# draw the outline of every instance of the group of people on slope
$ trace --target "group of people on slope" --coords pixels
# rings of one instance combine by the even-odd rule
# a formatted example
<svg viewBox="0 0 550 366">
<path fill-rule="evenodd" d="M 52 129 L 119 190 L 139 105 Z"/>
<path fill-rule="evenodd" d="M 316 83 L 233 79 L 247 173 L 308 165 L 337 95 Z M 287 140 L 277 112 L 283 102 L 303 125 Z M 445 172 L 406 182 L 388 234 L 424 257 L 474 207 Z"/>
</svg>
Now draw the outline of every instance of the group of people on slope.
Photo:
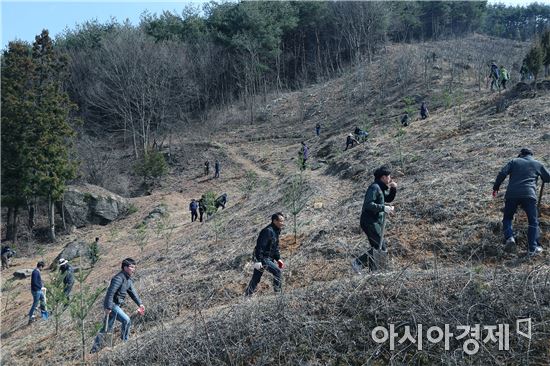
<svg viewBox="0 0 550 366">
<path fill-rule="evenodd" d="M 214 178 L 219 178 L 220 176 L 221 165 L 220 161 L 216 159 L 215 161 L 214 168 L 215 169 L 214 174 Z M 204 175 L 207 176 L 210 174 L 210 163 L 207 159 L 204 164 Z"/>
<path fill-rule="evenodd" d="M 198 218 L 200 222 L 203 222 L 203 218 L 205 213 L 207 213 L 207 207 L 206 198 L 203 194 L 199 200 L 194 199 L 190 202 L 189 209 L 191 213 L 191 222 L 195 222 Z M 223 193 L 222 195 L 216 198 L 213 204 L 216 211 L 220 208 L 225 209 L 228 199 L 227 193 Z"/>
<path fill-rule="evenodd" d="M 506 192 L 503 219 L 503 229 L 505 248 L 516 246 L 512 225 L 513 218 L 519 205 L 526 212 L 529 224 L 528 231 L 528 248 L 527 255 L 531 257 L 540 254 L 543 250 L 541 245 L 538 219 L 536 186 L 539 177 L 546 183 L 550 182 L 550 173 L 544 165 L 533 158 L 533 152 L 527 148 L 523 148 L 517 157 L 506 164 L 497 175 L 493 187 L 493 197 L 497 197 L 501 185 L 508 175 L 510 179 Z M 368 250 L 352 261 L 352 268 L 360 274 L 364 268 L 377 269 L 376 254 L 385 255 L 388 251 L 388 246 L 384 237 L 387 215 L 393 215 L 396 209 L 391 204 L 397 196 L 397 183 L 392 177 L 390 167 L 382 166 L 374 170 L 374 180 L 367 189 L 364 198 L 359 223 L 362 230 L 366 236 L 369 244 Z M 260 231 L 253 254 L 253 270 L 252 277 L 244 292 L 247 297 L 253 295 L 265 271 L 272 275 L 274 292 L 282 291 L 284 263 L 281 258 L 279 238 L 285 225 L 285 217 L 283 213 L 277 212 L 272 215 L 270 224 Z M 132 283 L 132 277 L 136 269 L 136 262 L 131 258 L 125 258 L 121 264 L 121 271 L 112 278 L 103 303 L 105 323 L 100 333 L 112 331 L 115 320 L 121 322 L 121 340 L 128 341 L 132 317 L 123 310 L 127 295 L 135 302 L 138 307 L 135 313 L 143 316 L 145 308 Z M 34 311 L 39 307 L 42 312 L 46 311 L 45 288 L 42 282 L 41 273 L 45 265 L 41 260 L 31 275 L 31 290 L 33 301 L 29 316 L 29 324 L 35 321 Z M 65 295 L 69 298 L 74 281 L 73 269 L 65 259 L 61 258 L 58 264 L 64 276 Z M 193 223 L 197 218 L 197 209 L 200 213 L 200 222 L 205 211 L 204 196 L 198 202 L 193 199 L 190 206 Z M 216 199 L 216 208 L 225 208 L 228 195 L 224 193 Z M 96 338 L 91 353 L 100 349 L 103 337 L 99 334 Z M 307 161 L 307 146 L 302 142 L 301 156 Z"/>
</svg>

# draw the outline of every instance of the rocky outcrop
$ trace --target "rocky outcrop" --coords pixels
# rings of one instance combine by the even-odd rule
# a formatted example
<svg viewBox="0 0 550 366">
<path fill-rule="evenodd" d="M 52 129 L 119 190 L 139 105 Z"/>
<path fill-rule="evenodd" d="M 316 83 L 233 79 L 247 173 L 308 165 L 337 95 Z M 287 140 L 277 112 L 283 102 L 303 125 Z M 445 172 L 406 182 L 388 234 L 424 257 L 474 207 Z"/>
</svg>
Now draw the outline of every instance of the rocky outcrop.
<svg viewBox="0 0 550 366">
<path fill-rule="evenodd" d="M 128 210 L 128 203 L 126 199 L 109 191 L 97 186 L 87 184 L 80 186 L 68 186 L 64 196 L 65 217 L 68 223 L 77 227 L 82 227 L 88 224 L 96 224 L 105 225 L 122 215 Z"/>
<path fill-rule="evenodd" d="M 58 254 L 50 266 L 51 269 L 54 270 L 58 268 L 59 259 L 63 258 L 69 261 L 82 256 L 85 262 L 89 261 L 87 257 L 89 252 L 89 244 L 81 240 L 74 240 L 66 245 L 62 251 Z"/>
</svg>

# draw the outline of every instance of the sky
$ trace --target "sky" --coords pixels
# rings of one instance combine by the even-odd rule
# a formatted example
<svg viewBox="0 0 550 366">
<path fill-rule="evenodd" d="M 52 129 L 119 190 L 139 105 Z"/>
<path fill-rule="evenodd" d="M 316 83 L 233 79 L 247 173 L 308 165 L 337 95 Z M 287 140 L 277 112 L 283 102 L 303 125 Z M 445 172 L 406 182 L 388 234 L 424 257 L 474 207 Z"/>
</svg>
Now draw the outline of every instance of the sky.
<svg viewBox="0 0 550 366">
<path fill-rule="evenodd" d="M 56 1 L 40 0 L 29 1 L 21 0 L 17 1 L 1 0 L 1 48 L 5 49 L 9 41 L 19 39 L 32 43 L 35 36 L 41 32 L 44 28 L 49 30 L 52 38 L 62 33 L 65 28 L 74 29 L 77 24 L 81 24 L 86 21 L 96 19 L 102 24 L 113 17 L 120 22 L 128 20 L 135 25 L 139 24 L 140 15 L 147 10 L 152 13 L 160 14 L 164 10 L 174 11 L 180 15 L 184 7 L 189 4 L 199 5 L 207 1 L 194 0 L 190 1 L 151 0 L 147 1 L 125 0 L 112 1 L 108 0 L 83 1 L 60 0 Z M 528 5 L 532 0 L 489 0 L 489 3 L 503 3 L 507 5 Z M 550 4 L 550 0 L 538 0 L 539 3 Z"/>
<path fill-rule="evenodd" d="M 160 14 L 163 10 L 176 11 L 179 15 L 187 4 L 199 6 L 206 1 L 158 1 L 152 0 L 146 1 L 126 0 L 110 1 L 106 0 L 84 1 L 46 1 L 42 0 L 26 1 L 11 1 L 1 0 L 1 48 L 5 49 L 9 42 L 18 39 L 32 43 L 34 39 L 44 28 L 48 29 L 52 38 L 59 34 L 63 34 L 64 28 L 75 29 L 77 24 L 81 24 L 86 21 L 95 19 L 102 23 L 109 21 L 113 17 L 121 23 L 127 19 L 134 25 L 139 24 L 140 16 L 146 10 L 152 13 Z"/>
</svg>

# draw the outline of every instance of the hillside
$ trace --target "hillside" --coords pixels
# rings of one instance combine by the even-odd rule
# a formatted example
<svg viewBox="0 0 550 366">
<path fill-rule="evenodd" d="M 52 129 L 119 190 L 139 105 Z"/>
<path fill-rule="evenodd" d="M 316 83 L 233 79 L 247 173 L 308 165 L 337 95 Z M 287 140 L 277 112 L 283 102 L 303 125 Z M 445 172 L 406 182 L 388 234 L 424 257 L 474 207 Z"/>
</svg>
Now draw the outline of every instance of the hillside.
<svg viewBox="0 0 550 366">
<path fill-rule="evenodd" d="M 209 121 L 193 133 L 173 135 L 175 167 L 150 196 L 130 198 L 137 212 L 107 226 L 90 226 L 63 237 L 57 246 L 42 246 L 35 256 L 15 259 L 13 269 L 32 268 L 40 257 L 50 263 L 68 241 L 78 238 L 91 242 L 96 235 L 102 238 L 101 258 L 85 282 L 93 288 L 101 287 L 115 273 L 124 257 L 137 258 L 136 287 L 146 307 L 146 315 L 134 322 L 130 342 L 122 345 L 117 338 L 115 346 L 87 359 L 93 363 L 122 365 L 213 364 L 251 365 L 274 364 L 310 365 L 339 364 L 547 364 L 550 357 L 550 194 L 543 193 L 541 209 L 541 243 L 547 250 L 534 260 L 525 258 L 527 220 L 521 210 L 515 220 L 519 252 L 511 254 L 503 252 L 501 229 L 503 197 L 491 198 L 492 185 L 498 170 L 524 146 L 530 146 L 537 159 L 550 166 L 550 81 L 540 82 L 536 93 L 519 81 L 518 66 L 530 44 L 477 36 L 459 40 L 409 45 L 390 45 L 371 62 L 334 79 L 296 91 L 268 95 L 259 106 L 253 125 L 240 104 L 212 113 Z M 80 359 L 80 336 L 67 310 L 62 316 L 61 333 L 55 336 L 52 321 L 26 325 L 31 299 L 28 279 L 2 295 L 4 301 L 14 294 L 15 300 L 2 303 L 2 365 L 78 364 Z M 303 195 L 312 195 L 299 217 L 298 239 L 295 243 L 290 215 L 280 244 L 286 265 L 282 295 L 273 296 L 269 279 L 265 275 L 255 296 L 248 300 L 241 296 L 252 274 L 251 255 L 259 230 L 268 224 L 272 212 L 288 212 L 283 194 L 298 172 L 297 161 L 300 140 L 308 144 L 312 156 L 303 177 L 307 185 Z M 391 163 L 398 186 L 395 215 L 390 218 L 385 231 L 390 253 L 390 269 L 379 273 L 354 274 L 349 263 L 367 247 L 367 240 L 358 225 L 362 202 L 374 168 Z M 373 328 L 391 324 L 398 326 L 442 326 L 511 324 L 510 350 L 500 351 L 495 343 L 481 343 L 478 354 L 470 357 L 462 351 L 463 340 L 451 340 L 448 351 L 442 343 L 426 343 L 422 351 L 408 341 L 390 350 L 389 343 L 376 344 L 370 335 Z M 188 202 L 210 190 L 218 194 L 228 192 L 228 207 L 204 223 L 189 223 Z M 513 76 L 508 91 L 490 93 L 483 79 L 489 58 L 507 65 Z M 147 244 L 142 252 L 136 242 L 135 225 L 162 203 L 170 214 L 166 220 L 149 223 Z M 370 134 L 367 141 L 345 152 L 345 136 L 357 126 L 366 127 Z M 218 158 L 223 162 L 220 180 L 201 176 L 203 161 Z M 101 299 L 88 317 L 87 350 L 91 347 L 95 326 L 102 321 Z M 531 341 L 515 335 L 515 320 L 533 318 Z M 412 124 L 402 130 L 398 121 L 409 101 L 415 112 Z M 418 105 L 426 99 L 432 116 L 418 121 Z M 314 125 L 322 123 L 320 139 L 315 136 Z M 497 104 L 507 107 L 497 114 Z M 8 278 L 3 272 L 3 286 Z"/>
</svg>

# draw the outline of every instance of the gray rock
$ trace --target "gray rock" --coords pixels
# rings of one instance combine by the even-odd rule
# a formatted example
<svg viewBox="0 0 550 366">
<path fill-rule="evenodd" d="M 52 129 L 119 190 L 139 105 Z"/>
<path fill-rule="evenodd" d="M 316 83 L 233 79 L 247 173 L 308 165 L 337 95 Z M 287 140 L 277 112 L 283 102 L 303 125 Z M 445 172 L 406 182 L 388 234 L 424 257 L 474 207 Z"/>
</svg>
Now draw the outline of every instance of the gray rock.
<svg viewBox="0 0 550 366">
<path fill-rule="evenodd" d="M 89 248 L 89 244 L 81 240 L 77 239 L 67 244 L 64 248 L 56 257 L 50 267 L 53 270 L 57 269 L 59 259 L 63 258 L 69 261 L 79 257 L 79 256 L 83 256 L 83 259 L 87 259 Z"/>
<path fill-rule="evenodd" d="M 77 227 L 82 227 L 88 224 L 96 224 L 105 225 L 113 221 L 125 213 L 128 207 L 128 203 L 126 199 L 100 187 L 87 184 L 80 186 L 69 186 L 65 192 L 64 199 L 65 216 L 69 225 L 73 225 Z"/>
<path fill-rule="evenodd" d="M 156 207 L 143 219 L 142 224 L 147 225 L 150 221 L 154 221 L 166 216 L 167 212 L 167 208 L 163 205 L 161 205 Z M 134 227 L 136 228 L 140 226 L 140 224 L 138 224 Z"/>
<path fill-rule="evenodd" d="M 24 279 L 31 276 L 33 269 L 20 269 L 22 270 L 18 270 L 13 273 L 13 276 L 18 279 Z"/>
<path fill-rule="evenodd" d="M 546 133 L 542 136 L 542 140 L 547 141 L 549 141 L 550 139 L 550 133 Z"/>
</svg>

